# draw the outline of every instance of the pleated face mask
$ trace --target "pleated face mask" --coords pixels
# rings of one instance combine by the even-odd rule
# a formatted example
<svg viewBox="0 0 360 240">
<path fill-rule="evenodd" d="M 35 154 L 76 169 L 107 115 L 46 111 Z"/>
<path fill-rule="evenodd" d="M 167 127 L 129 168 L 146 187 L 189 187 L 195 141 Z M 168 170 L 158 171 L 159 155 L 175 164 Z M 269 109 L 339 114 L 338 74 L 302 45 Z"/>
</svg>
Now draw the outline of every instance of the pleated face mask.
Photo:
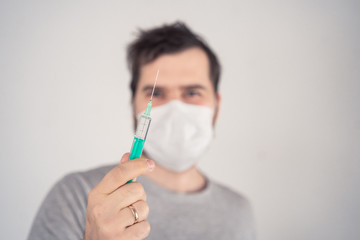
<svg viewBox="0 0 360 240">
<path fill-rule="evenodd" d="M 184 103 L 178 100 L 174 100 L 166 104 L 153 108 L 151 113 L 152 121 L 144 148 L 145 154 L 151 159 L 161 166 L 170 170 L 177 172 L 181 172 L 187 170 L 196 164 L 207 149 L 213 137 L 213 128 L 212 124 L 214 113 L 214 109 L 206 106 L 202 106 Z"/>
</svg>

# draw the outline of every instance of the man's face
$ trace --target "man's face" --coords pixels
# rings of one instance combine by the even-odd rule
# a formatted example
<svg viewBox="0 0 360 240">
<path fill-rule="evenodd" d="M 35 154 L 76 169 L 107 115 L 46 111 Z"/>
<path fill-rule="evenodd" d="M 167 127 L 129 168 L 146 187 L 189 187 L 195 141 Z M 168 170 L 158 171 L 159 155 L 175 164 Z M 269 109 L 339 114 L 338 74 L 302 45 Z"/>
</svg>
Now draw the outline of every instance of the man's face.
<svg viewBox="0 0 360 240">
<path fill-rule="evenodd" d="M 219 94 L 215 94 L 214 88 L 209 77 L 209 62 L 207 56 L 204 51 L 199 48 L 190 48 L 179 53 L 163 55 L 159 57 L 154 61 L 145 65 L 141 68 L 139 80 L 134 99 L 134 110 L 135 114 L 139 113 L 145 110 L 151 95 L 157 70 L 159 69 L 159 74 L 152 102 L 153 107 L 159 106 L 173 100 L 178 100 L 185 103 L 206 106 L 216 109 L 215 110 L 214 122 L 216 119 L 218 106 L 220 98 Z"/>
</svg>

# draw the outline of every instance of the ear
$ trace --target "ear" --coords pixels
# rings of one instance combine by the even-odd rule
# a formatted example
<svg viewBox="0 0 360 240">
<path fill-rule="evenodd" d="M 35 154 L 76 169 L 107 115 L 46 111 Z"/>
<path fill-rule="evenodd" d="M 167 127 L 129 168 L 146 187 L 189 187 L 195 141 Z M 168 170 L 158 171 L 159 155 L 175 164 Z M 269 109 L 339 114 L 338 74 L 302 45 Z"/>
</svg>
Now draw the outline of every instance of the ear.
<svg viewBox="0 0 360 240">
<path fill-rule="evenodd" d="M 213 125 L 214 127 L 217 120 L 218 115 L 221 101 L 221 96 L 219 92 L 217 92 L 215 97 L 216 99 L 215 106 L 215 110 L 213 120 Z"/>
<path fill-rule="evenodd" d="M 136 131 L 137 123 L 137 118 L 135 109 L 134 100 L 132 103 L 132 110 L 133 124 L 134 131 Z"/>
</svg>

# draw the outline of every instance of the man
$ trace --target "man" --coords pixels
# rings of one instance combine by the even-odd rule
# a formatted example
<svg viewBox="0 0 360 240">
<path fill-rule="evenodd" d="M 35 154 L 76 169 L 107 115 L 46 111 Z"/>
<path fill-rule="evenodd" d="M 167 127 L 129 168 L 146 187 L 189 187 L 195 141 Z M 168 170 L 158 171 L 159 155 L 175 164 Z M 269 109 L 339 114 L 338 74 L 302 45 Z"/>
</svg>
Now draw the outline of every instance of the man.
<svg viewBox="0 0 360 240">
<path fill-rule="evenodd" d="M 153 98 L 152 121 L 142 158 L 129 161 L 129 154 L 124 154 L 119 165 L 102 167 L 86 172 L 70 174 L 57 183 L 45 199 L 36 217 L 28 239 L 84 239 L 89 240 L 102 239 L 155 239 L 159 240 L 178 239 L 255 239 L 250 205 L 245 198 L 214 182 L 198 170 L 197 162 L 208 146 L 213 136 L 213 130 L 219 110 L 220 98 L 218 87 L 220 68 L 217 58 L 211 49 L 182 23 L 175 23 L 146 31 L 142 31 L 139 36 L 128 48 L 128 60 L 132 76 L 131 84 L 134 119 L 145 110 L 150 97 L 154 81 L 158 68 L 160 72 Z M 136 179 L 131 183 L 126 182 L 131 179 Z"/>
</svg>

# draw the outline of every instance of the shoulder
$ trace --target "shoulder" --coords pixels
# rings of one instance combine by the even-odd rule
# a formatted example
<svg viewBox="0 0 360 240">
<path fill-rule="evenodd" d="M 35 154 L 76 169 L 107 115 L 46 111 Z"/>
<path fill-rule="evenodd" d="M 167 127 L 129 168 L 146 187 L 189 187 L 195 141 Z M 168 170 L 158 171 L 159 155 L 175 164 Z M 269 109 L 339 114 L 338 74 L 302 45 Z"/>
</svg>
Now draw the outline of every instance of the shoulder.
<svg viewBox="0 0 360 240">
<path fill-rule="evenodd" d="M 80 172 L 74 172 L 66 175 L 55 184 L 49 192 L 43 201 L 33 222 L 31 230 L 28 239 L 81 239 L 84 231 L 88 193 L 106 174 L 114 166 L 111 165 Z"/>
<path fill-rule="evenodd" d="M 212 195 L 215 200 L 221 214 L 222 213 L 227 213 L 227 219 L 231 219 L 231 223 L 226 226 L 229 228 L 229 235 L 235 228 L 235 235 L 244 237 L 240 239 L 255 239 L 255 222 L 253 210 L 252 206 L 250 202 L 246 196 L 237 192 L 222 184 L 218 183 L 214 181 L 211 181 L 212 191 Z M 234 239 L 234 237 L 230 237 L 229 239 Z"/>
<path fill-rule="evenodd" d="M 44 201 L 43 206 L 65 205 L 74 206 L 73 204 L 75 203 L 83 206 L 81 207 L 86 207 L 88 194 L 93 187 L 99 182 L 114 165 L 109 165 L 107 166 L 103 166 L 96 168 L 90 170 L 84 171 L 73 172 L 66 175 L 58 181 L 57 181 L 49 192 Z"/>
<path fill-rule="evenodd" d="M 246 196 L 240 193 L 239 193 L 225 185 L 221 183 L 219 183 L 213 180 L 209 180 L 210 183 L 212 187 L 212 191 L 218 196 L 216 197 L 222 198 L 222 200 L 229 201 L 233 202 L 237 204 L 250 204 L 250 203 Z"/>
<path fill-rule="evenodd" d="M 69 209 L 68 213 L 76 214 L 78 213 L 82 213 L 83 209 L 86 209 L 88 193 L 106 174 L 110 170 L 112 166 L 104 166 L 85 171 L 77 172 L 70 173 L 66 175 L 57 182 L 54 185 L 48 193 L 41 206 L 39 212 L 52 212 L 56 211 L 56 208 L 61 209 Z"/>
<path fill-rule="evenodd" d="M 244 217 L 248 218 L 252 218 L 253 213 L 252 212 L 252 206 L 248 198 L 244 195 L 224 185 L 213 180 L 209 180 L 210 185 L 211 183 L 212 193 L 213 197 L 217 203 L 221 203 L 224 209 L 229 210 L 233 213 L 237 213 Z"/>
</svg>

